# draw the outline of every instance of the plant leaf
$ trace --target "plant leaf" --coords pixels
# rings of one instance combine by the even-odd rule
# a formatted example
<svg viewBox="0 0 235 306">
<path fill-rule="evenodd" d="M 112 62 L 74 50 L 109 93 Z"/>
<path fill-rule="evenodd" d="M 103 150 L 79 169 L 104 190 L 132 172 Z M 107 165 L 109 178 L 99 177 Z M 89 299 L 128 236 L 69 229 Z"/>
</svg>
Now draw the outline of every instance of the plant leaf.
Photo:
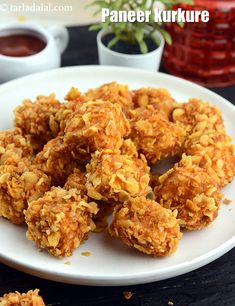
<svg viewBox="0 0 235 306">
<path fill-rule="evenodd" d="M 170 34 L 166 31 L 162 29 L 159 29 L 159 30 L 163 36 L 167 44 L 170 45 L 172 44 L 172 39 Z"/>
<path fill-rule="evenodd" d="M 102 25 L 100 24 L 94 24 L 89 27 L 89 31 L 97 31 L 101 29 L 102 27 Z"/>
<path fill-rule="evenodd" d="M 177 21 L 177 24 L 182 28 L 183 28 L 185 23 L 183 22 L 181 22 Z"/>
<path fill-rule="evenodd" d="M 85 6 L 87 8 L 94 6 L 100 6 L 101 8 L 106 6 L 107 4 L 105 0 L 97 0 L 93 1 Z"/>
<path fill-rule="evenodd" d="M 108 44 L 107 47 L 111 49 L 114 45 L 116 45 L 119 40 L 120 40 L 119 37 L 115 36 Z"/>
<path fill-rule="evenodd" d="M 146 54 L 148 52 L 148 48 L 147 45 L 143 39 L 140 43 L 139 41 L 139 44 L 140 50 L 142 54 Z"/>
<path fill-rule="evenodd" d="M 138 29 L 134 35 L 138 43 L 139 43 L 143 40 L 144 36 L 144 28 L 140 28 L 142 29 Z"/>
<path fill-rule="evenodd" d="M 183 3 L 181 4 L 186 4 L 193 5 L 194 3 L 194 1 L 192 0 L 161 0 L 161 2 L 169 8 L 170 8 L 175 5 L 178 4 Z"/>
<path fill-rule="evenodd" d="M 183 4 L 187 4 L 192 5 L 194 4 L 194 1 L 192 0 L 179 0 L 178 2 Z"/>
<path fill-rule="evenodd" d="M 157 46 L 161 45 L 160 44 L 160 39 L 159 41 L 158 37 L 154 36 L 154 32 L 150 37 L 152 40 L 156 45 Z"/>
</svg>

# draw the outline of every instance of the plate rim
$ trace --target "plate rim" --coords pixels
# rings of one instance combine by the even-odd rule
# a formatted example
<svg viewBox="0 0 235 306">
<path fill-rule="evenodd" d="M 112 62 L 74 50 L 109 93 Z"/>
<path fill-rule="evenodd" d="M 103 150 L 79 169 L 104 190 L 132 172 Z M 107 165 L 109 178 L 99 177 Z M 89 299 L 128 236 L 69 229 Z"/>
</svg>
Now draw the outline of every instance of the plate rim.
<svg viewBox="0 0 235 306">
<path fill-rule="evenodd" d="M 4 255 L 0 253 L 0 262 L 18 270 L 38 277 L 54 281 L 70 284 L 78 285 L 101 286 L 114 286 L 135 285 L 148 283 L 158 281 L 164 280 L 182 275 L 195 270 L 208 264 L 212 262 L 225 254 L 231 250 L 235 245 L 235 235 L 216 248 L 207 253 L 197 257 L 190 261 L 186 261 L 182 263 L 169 267 L 161 269 L 157 271 L 139 273 L 127 275 L 113 276 L 109 277 L 105 276 L 95 276 L 95 278 L 90 275 L 77 275 L 73 274 L 69 275 L 63 272 L 56 272 L 52 270 L 45 269 L 31 265 L 28 263 L 23 263 L 19 260 L 16 259 L 14 260 L 9 259 Z M 178 272 L 182 269 L 184 270 L 179 273 Z M 162 274 L 162 270 L 164 271 Z"/>
</svg>

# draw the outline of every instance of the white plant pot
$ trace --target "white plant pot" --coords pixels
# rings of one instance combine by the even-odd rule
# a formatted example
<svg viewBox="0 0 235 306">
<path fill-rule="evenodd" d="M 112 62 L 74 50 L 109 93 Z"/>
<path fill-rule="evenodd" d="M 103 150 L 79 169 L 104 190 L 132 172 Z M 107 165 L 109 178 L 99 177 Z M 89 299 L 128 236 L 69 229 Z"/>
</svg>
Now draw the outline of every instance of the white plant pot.
<svg viewBox="0 0 235 306">
<path fill-rule="evenodd" d="M 164 45 L 164 39 L 160 32 L 156 31 L 154 35 L 158 38 L 159 42 L 159 46 L 154 50 L 146 54 L 136 54 L 136 55 L 120 53 L 112 50 L 107 47 L 102 43 L 102 38 L 107 34 L 112 32 L 109 30 L 101 30 L 97 36 L 97 41 L 99 60 L 100 65 L 108 65 L 121 66 L 130 67 L 148 70 L 153 71 L 158 71 L 160 64 L 162 56 Z"/>
</svg>

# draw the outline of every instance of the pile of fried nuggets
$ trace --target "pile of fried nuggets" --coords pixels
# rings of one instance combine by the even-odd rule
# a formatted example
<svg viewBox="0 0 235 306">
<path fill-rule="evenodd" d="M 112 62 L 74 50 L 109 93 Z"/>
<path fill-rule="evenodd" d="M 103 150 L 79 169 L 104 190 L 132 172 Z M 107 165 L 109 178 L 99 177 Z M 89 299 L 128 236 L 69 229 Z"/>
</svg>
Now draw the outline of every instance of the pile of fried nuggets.
<svg viewBox="0 0 235 306">
<path fill-rule="evenodd" d="M 8 219 L 15 224 L 27 224 L 27 238 L 34 241 L 38 247 L 45 249 L 52 255 L 61 257 L 70 255 L 87 237 L 88 232 L 102 230 L 108 226 L 108 230 L 111 235 L 118 238 L 127 245 L 147 254 L 155 256 L 166 256 L 175 251 L 182 235 L 181 230 L 196 230 L 205 227 L 217 217 L 222 197 L 220 190 L 233 179 L 235 172 L 235 161 L 234 148 L 229 137 L 226 133 L 220 111 L 212 105 L 193 98 L 186 103 L 177 103 L 166 89 L 152 88 L 143 88 L 132 91 L 127 86 L 113 82 L 82 94 L 73 87 L 65 97 L 65 103 L 60 103 L 54 95 L 37 97 L 36 102 L 26 100 L 14 110 L 14 130 L 0 131 L 0 215 Z M 180 161 L 164 174 L 152 174 L 151 167 L 169 156 L 178 156 Z M 109 226 L 103 220 L 112 211 L 112 222 Z"/>
</svg>

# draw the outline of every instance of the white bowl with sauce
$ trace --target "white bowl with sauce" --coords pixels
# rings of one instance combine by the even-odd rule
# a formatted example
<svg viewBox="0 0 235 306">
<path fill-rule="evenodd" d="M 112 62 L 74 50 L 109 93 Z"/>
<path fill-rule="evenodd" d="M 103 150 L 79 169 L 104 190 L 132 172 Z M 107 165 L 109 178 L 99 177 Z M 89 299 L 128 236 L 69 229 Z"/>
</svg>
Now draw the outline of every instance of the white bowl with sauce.
<svg viewBox="0 0 235 306">
<path fill-rule="evenodd" d="M 19 77 L 33 73 L 56 68 L 60 67 L 61 63 L 61 55 L 67 46 L 68 45 L 69 37 L 67 29 L 61 25 L 45 28 L 35 24 L 7 24 L 0 26 L 0 65 L 1 69 L 0 78 L 0 83 L 6 82 Z"/>
</svg>

